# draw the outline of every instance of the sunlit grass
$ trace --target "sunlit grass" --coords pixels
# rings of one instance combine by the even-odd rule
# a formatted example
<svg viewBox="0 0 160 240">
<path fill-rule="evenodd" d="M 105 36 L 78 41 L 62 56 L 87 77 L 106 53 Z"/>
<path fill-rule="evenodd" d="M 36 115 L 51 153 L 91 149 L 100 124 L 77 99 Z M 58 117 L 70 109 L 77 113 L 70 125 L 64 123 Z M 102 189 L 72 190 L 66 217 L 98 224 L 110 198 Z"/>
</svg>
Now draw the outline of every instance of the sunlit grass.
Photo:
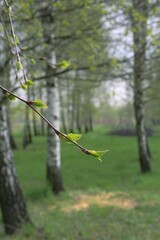
<svg viewBox="0 0 160 240">
<path fill-rule="evenodd" d="M 152 173 L 148 174 L 141 174 L 138 159 L 136 137 L 125 137 L 109 136 L 105 127 L 99 126 L 94 128 L 94 132 L 83 135 L 79 142 L 88 149 L 102 150 L 107 149 L 110 151 L 103 156 L 103 163 L 97 161 L 95 157 L 85 155 L 77 148 L 71 144 L 62 143 L 62 171 L 65 191 L 56 198 L 52 193 L 45 179 L 46 145 L 46 137 L 34 137 L 33 144 L 29 145 L 24 151 L 20 145 L 21 139 L 20 133 L 16 136 L 19 147 L 14 153 L 15 161 L 19 179 L 26 199 L 30 215 L 36 227 L 27 226 L 16 236 L 11 238 L 12 240 L 35 239 L 76 240 L 148 240 L 156 240 L 160 239 L 159 225 L 160 223 L 160 192 L 159 187 L 160 165 L 159 157 L 160 151 L 159 147 L 160 137 L 157 135 L 149 139 L 149 142 L 153 158 L 152 163 Z M 11 237 L 5 237 L 1 227 L 0 238 L 7 240 Z"/>
</svg>

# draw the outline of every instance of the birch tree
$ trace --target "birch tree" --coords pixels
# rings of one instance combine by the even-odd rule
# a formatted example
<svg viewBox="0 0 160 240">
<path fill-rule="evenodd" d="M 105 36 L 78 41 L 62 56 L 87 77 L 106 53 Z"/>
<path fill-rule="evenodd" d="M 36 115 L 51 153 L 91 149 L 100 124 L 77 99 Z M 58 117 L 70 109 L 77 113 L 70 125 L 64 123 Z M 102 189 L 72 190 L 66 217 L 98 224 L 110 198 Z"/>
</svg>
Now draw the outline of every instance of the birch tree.
<svg viewBox="0 0 160 240">
<path fill-rule="evenodd" d="M 60 99 L 58 85 L 58 80 L 55 75 L 55 71 L 54 67 L 57 62 L 56 58 L 55 43 L 55 37 L 54 32 L 55 24 L 53 16 L 53 9 L 49 3 L 43 7 L 46 17 L 42 20 L 44 36 L 44 41 L 46 45 L 45 55 L 47 59 L 46 70 L 45 69 L 46 75 L 46 84 L 47 94 L 48 116 L 48 120 L 54 125 L 56 129 L 60 129 Z M 62 179 L 61 168 L 60 144 L 60 139 L 48 125 L 47 149 L 47 160 L 46 173 L 47 179 L 51 185 L 54 193 L 57 194 L 64 190 Z"/>
<path fill-rule="evenodd" d="M 138 0 L 134 0 L 130 1 L 127 0 L 123 1 L 115 1 L 114 3 L 110 3 L 109 8 L 112 12 L 111 13 L 111 20 L 110 24 L 113 23 L 111 31 L 115 30 L 119 33 L 115 36 L 117 42 L 113 41 L 113 45 L 111 45 L 113 53 L 120 59 L 123 67 L 121 69 L 124 75 L 120 76 L 120 70 L 117 74 L 116 78 L 126 79 L 129 87 L 131 85 L 133 92 L 133 104 L 135 116 L 137 141 L 138 145 L 138 155 L 140 166 L 141 172 L 145 173 L 151 171 L 151 167 L 150 163 L 151 157 L 149 149 L 146 130 L 145 101 L 145 86 L 147 79 L 146 67 L 147 61 L 147 53 L 149 56 L 149 44 L 147 45 L 148 32 L 149 12 L 152 4 L 148 0 L 142 1 Z"/>
<path fill-rule="evenodd" d="M 27 210 L 26 204 L 23 195 L 17 176 L 15 167 L 10 143 L 9 128 L 7 118 L 6 106 L 5 101 L 5 92 L 0 90 L 0 205 L 5 232 L 8 234 L 12 234 L 18 230 L 22 225 L 30 222 L 29 216 Z M 1 57 L 0 70 L 1 68 L 0 84 L 3 84 L 4 86 L 8 85 L 8 77 L 6 80 L 5 74 L 5 70 L 9 63 L 9 60 L 5 57 L 9 55 L 5 53 L 9 50 L 6 43 L 2 42 L 0 48 Z M 3 4 L 0 4 L 1 9 L 0 10 L 0 23 L 3 24 L 2 9 Z"/>
<path fill-rule="evenodd" d="M 13 159 L 9 138 L 9 135 L 7 123 L 6 108 L 4 104 L 2 104 L 2 94 L 0 94 L 1 95 L 0 104 L 0 204 L 2 213 L 2 217 L 5 230 L 7 234 L 12 234 L 20 228 L 22 224 L 30 222 L 29 217 L 27 211 L 26 204 L 18 181 L 14 164 Z"/>
<path fill-rule="evenodd" d="M 133 0 L 132 21 L 133 36 L 134 50 L 134 64 L 133 68 L 134 80 L 134 104 L 136 123 L 137 137 L 138 141 L 139 155 L 139 160 L 141 168 L 141 171 L 145 173 L 151 171 L 150 160 L 150 154 L 147 139 L 146 132 L 145 117 L 144 108 L 145 110 L 144 99 L 144 92 L 143 88 L 144 84 L 144 80 L 146 52 L 146 47 L 147 27 L 148 9 L 149 5 L 148 4 L 148 0 L 141 1 L 139 0 Z"/>
<path fill-rule="evenodd" d="M 25 148 L 28 144 L 32 143 L 32 136 L 30 122 L 30 117 L 29 115 L 30 111 L 28 110 L 30 110 L 26 105 L 25 110 L 25 115 L 24 124 L 23 137 L 23 141 L 22 145 L 23 143 L 23 148 Z M 27 99 L 29 102 L 30 96 L 29 89 L 27 89 Z"/>
</svg>

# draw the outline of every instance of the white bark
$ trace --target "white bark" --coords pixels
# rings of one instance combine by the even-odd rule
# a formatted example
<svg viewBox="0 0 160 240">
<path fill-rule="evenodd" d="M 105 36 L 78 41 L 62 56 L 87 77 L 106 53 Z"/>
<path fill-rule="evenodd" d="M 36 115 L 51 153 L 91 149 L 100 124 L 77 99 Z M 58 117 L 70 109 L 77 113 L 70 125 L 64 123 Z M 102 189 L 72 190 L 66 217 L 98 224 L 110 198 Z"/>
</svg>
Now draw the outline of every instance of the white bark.
<svg viewBox="0 0 160 240">
<path fill-rule="evenodd" d="M 56 63 L 55 41 L 54 34 L 54 25 L 53 10 L 50 5 L 46 2 L 44 9 L 44 14 L 46 14 L 46 16 L 44 20 L 42 16 L 43 32 L 44 41 L 46 44 L 46 52 L 45 54 L 47 59 L 46 74 L 47 84 L 48 114 L 48 119 L 58 130 L 60 127 L 60 99 L 59 95 L 58 82 L 56 77 L 55 76 L 55 70 L 53 67 Z M 53 130 L 49 126 L 48 129 L 48 134 L 47 157 L 47 178 L 51 184 L 53 192 L 57 194 L 64 189 L 63 188 L 61 173 L 61 169 L 60 148 L 60 141 L 59 139 Z"/>
<path fill-rule="evenodd" d="M 133 31 L 133 39 L 135 48 L 134 49 L 134 67 L 133 71 L 134 75 L 134 103 L 136 122 L 137 135 L 139 151 L 139 160 L 141 168 L 141 171 L 145 173 L 151 171 L 150 160 L 150 153 L 148 145 L 145 124 L 144 104 L 143 97 L 144 93 L 143 86 L 145 67 L 146 44 L 147 34 L 147 28 L 148 6 L 148 1 L 146 0 L 143 1 L 139 0 L 133 0 L 133 6 L 135 11 L 143 16 L 143 18 L 139 18 L 137 19 L 133 14 L 132 19 L 132 25 L 133 29 L 136 28 L 136 31 Z"/>
<path fill-rule="evenodd" d="M 60 127 L 60 112 L 59 93 L 58 89 L 57 78 L 53 77 L 54 78 L 50 79 L 49 80 L 47 83 L 47 89 L 48 107 L 48 120 L 54 125 L 56 129 L 59 129 Z M 55 167 L 59 168 L 61 167 L 60 156 L 60 141 L 58 136 L 54 133 L 53 129 L 49 128 L 48 131 L 48 153 L 47 162 L 48 166 L 52 168 L 52 167 L 57 166 Z"/>
<path fill-rule="evenodd" d="M 47 178 L 51 184 L 52 186 L 52 190 L 57 194 L 64 189 L 63 188 L 61 173 L 61 166 L 60 145 L 60 139 L 50 127 L 48 129 L 48 136 L 47 167 Z M 54 125 L 56 129 L 60 129 L 60 98 L 59 94 L 58 81 L 56 77 L 54 75 L 54 69 L 49 65 L 48 65 L 46 70 L 46 74 L 53 77 L 47 79 L 47 89 L 48 109 L 48 120 Z M 51 61 L 54 65 L 56 62 L 56 56 L 54 51 L 53 50 L 48 53 L 48 57 L 50 63 Z"/>
<path fill-rule="evenodd" d="M 16 192 L 14 181 L 14 177 L 12 177 L 16 175 L 14 166 L 13 165 L 12 160 L 13 158 L 11 149 L 9 136 L 7 124 L 7 119 L 6 110 L 4 105 L 1 105 L 0 108 L 0 157 L 1 157 L 0 161 L 1 163 L 2 158 L 4 162 L 2 167 L 2 165 L 0 164 L 1 168 L 1 174 L 5 175 L 3 176 L 9 176 L 7 177 L 6 178 L 6 183 L 4 183 L 8 186 L 10 186 L 10 188 L 13 194 L 17 193 Z M 11 172 L 13 171 L 13 173 Z M 12 168 L 12 171 L 11 170 Z"/>
<path fill-rule="evenodd" d="M 7 118 L 6 109 L 5 105 L 2 105 L 2 101 L 0 101 L 0 203 L 2 214 L 3 221 L 6 233 L 11 234 L 15 232 L 21 225 L 27 222 L 29 222 L 29 218 L 27 212 L 26 205 L 19 184 L 16 174 L 16 171 L 14 166 L 12 153 L 10 144 L 9 131 L 8 133 Z"/>
</svg>

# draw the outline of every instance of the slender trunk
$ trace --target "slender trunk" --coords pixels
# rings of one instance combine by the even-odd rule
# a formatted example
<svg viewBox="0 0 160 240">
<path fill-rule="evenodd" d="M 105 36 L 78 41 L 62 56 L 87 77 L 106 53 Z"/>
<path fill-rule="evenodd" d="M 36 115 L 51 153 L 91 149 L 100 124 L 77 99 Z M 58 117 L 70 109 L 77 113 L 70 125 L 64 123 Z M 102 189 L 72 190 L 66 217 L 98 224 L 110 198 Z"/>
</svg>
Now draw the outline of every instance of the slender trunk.
<svg viewBox="0 0 160 240">
<path fill-rule="evenodd" d="M 28 144 L 32 143 L 32 137 L 31 130 L 30 121 L 29 114 L 29 110 L 28 106 L 25 106 L 25 123 L 23 137 L 23 148 L 25 148 Z M 29 89 L 27 92 L 27 98 L 29 101 Z"/>
<path fill-rule="evenodd" d="M 9 105 L 8 104 L 7 114 L 7 121 L 9 132 L 10 144 L 12 149 L 17 149 L 16 141 L 15 141 L 12 130 L 12 127 L 9 114 L 9 110 L 8 109 L 9 109 Z"/>
<path fill-rule="evenodd" d="M 44 119 L 39 119 L 41 120 L 40 125 L 40 131 L 42 136 L 44 136 L 46 132 L 46 125 L 44 121 L 42 120 Z M 40 112 L 43 116 L 44 115 L 44 111 L 41 107 Z"/>
<path fill-rule="evenodd" d="M 60 100 L 61 108 L 61 116 L 62 128 L 65 134 L 66 133 L 68 132 L 66 121 L 65 110 L 64 100 L 63 95 L 63 90 L 60 82 L 59 87 Z"/>
<path fill-rule="evenodd" d="M 47 161 L 47 178 L 52 187 L 53 192 L 56 194 L 64 190 L 62 181 L 61 168 L 60 144 L 60 140 L 53 130 L 49 127 L 48 126 L 48 130 Z M 46 76 L 52 76 L 46 78 L 47 84 L 47 88 L 48 110 L 48 119 L 58 130 L 60 127 L 60 102 L 58 86 L 58 81 L 56 77 L 54 75 L 54 71 L 55 71 L 51 64 L 47 64 L 46 69 Z M 44 23 L 42 18 L 42 23 L 44 27 L 44 40 L 47 46 L 46 51 L 46 57 L 49 63 L 56 64 L 56 60 L 54 32 L 54 28 L 53 13 L 51 8 L 50 10 L 50 6 L 46 6 L 45 11 L 47 10 L 47 18 L 46 16 L 45 21 Z"/>
<path fill-rule="evenodd" d="M 20 228 L 22 224 L 30 222 L 29 221 L 29 217 L 27 211 L 26 205 L 22 193 L 16 174 L 15 167 L 14 168 L 13 158 L 10 145 L 8 128 L 7 123 L 6 110 L 5 106 L 1 104 L 0 107 L 0 205 L 2 213 L 2 217 L 5 230 L 7 234 L 13 234 L 16 230 Z"/>
<path fill-rule="evenodd" d="M 86 133 L 93 130 L 92 122 L 92 118 L 91 111 L 90 109 L 87 110 L 86 108 L 85 115 L 85 131 Z"/>
<path fill-rule="evenodd" d="M 71 123 L 70 125 L 71 119 L 71 99 L 70 94 L 71 96 L 70 90 L 71 92 L 70 88 L 69 83 L 67 80 L 66 92 L 67 90 L 66 95 L 66 104 L 67 102 L 66 106 L 67 118 L 67 122 L 69 133 L 70 131 L 70 127 Z"/>
<path fill-rule="evenodd" d="M 92 96 L 92 94 L 88 89 L 88 92 L 85 92 L 85 97 L 84 95 L 85 102 L 83 103 L 87 102 L 87 107 L 84 107 L 84 129 L 86 133 L 90 131 L 92 131 L 92 104 L 91 100 Z"/>
<path fill-rule="evenodd" d="M 81 118 L 80 117 L 80 106 L 78 105 L 80 105 L 79 101 L 77 101 L 76 108 L 76 125 L 79 132 L 80 133 L 82 133 Z"/>
<path fill-rule="evenodd" d="M 33 132 L 35 136 L 39 135 L 37 127 L 37 123 L 36 114 L 33 110 L 32 112 L 32 118 L 33 128 Z M 35 99 L 35 87 L 33 84 L 32 89 L 32 99 Z"/>
<path fill-rule="evenodd" d="M 48 145 L 47 166 L 47 178 L 50 183 L 51 183 L 53 192 L 56 194 L 60 193 L 59 192 L 64 190 L 62 181 L 61 170 L 60 149 L 60 142 L 59 138 L 49 126 L 48 129 Z M 48 119 L 58 130 L 60 127 L 60 115 L 59 96 L 57 84 L 57 79 L 53 76 L 51 80 L 50 78 L 48 82 L 47 80 L 47 88 L 48 108 Z M 52 72 L 53 74 L 53 70 L 49 65 L 47 68 L 47 73 Z"/>
<path fill-rule="evenodd" d="M 85 110 L 84 126 L 84 129 L 85 133 L 89 132 L 88 118 L 88 115 Z"/>
<path fill-rule="evenodd" d="M 40 129 L 41 135 L 43 135 L 44 137 L 45 133 L 46 125 L 44 120 L 41 118 L 40 121 Z M 40 92 L 40 99 L 43 99 L 42 90 L 42 86 L 39 90 L 40 90 L 39 94 Z M 44 115 L 44 111 L 42 107 L 40 110 L 40 111 L 42 115 Z"/>
<path fill-rule="evenodd" d="M 75 95 L 76 100 L 75 98 L 76 110 L 76 118 L 75 116 L 76 120 L 76 127 L 80 134 L 81 132 L 82 134 L 82 121 L 81 106 L 81 91 L 82 91 L 80 87 L 80 84 L 77 84 L 78 87 L 77 88 L 76 97 Z M 77 73 L 77 78 L 78 80 L 78 76 L 79 76 Z"/>
<path fill-rule="evenodd" d="M 75 132 L 75 94 L 73 90 L 71 98 L 71 115 L 70 128 L 70 132 L 73 132 L 71 133 Z"/>
<path fill-rule="evenodd" d="M 36 116 L 37 116 L 35 112 L 33 110 L 32 112 L 32 118 L 33 128 L 33 132 L 35 136 L 38 136 L 39 134 L 39 132 L 37 128 L 37 121 Z"/>
<path fill-rule="evenodd" d="M 63 106 L 61 109 L 61 114 L 62 126 L 64 133 L 67 133 L 68 132 L 66 122 L 65 118 L 66 120 L 65 115 L 65 110 Z"/>
<path fill-rule="evenodd" d="M 89 131 L 93 131 L 93 121 L 92 117 L 92 113 L 91 109 L 88 113 L 88 121 Z"/>
<path fill-rule="evenodd" d="M 146 45 L 147 27 L 148 5 L 148 0 L 133 0 L 133 4 L 134 10 L 142 16 L 144 17 L 138 18 L 133 14 L 132 19 L 133 29 L 136 29 L 133 31 L 134 49 L 134 104 L 136 123 L 136 129 L 138 142 L 139 152 L 139 159 L 141 170 L 143 173 L 151 171 L 150 160 L 149 146 L 148 146 L 146 133 L 145 122 L 144 105 L 143 96 L 144 92 L 143 88 L 143 84 L 145 68 L 145 63 Z"/>
</svg>

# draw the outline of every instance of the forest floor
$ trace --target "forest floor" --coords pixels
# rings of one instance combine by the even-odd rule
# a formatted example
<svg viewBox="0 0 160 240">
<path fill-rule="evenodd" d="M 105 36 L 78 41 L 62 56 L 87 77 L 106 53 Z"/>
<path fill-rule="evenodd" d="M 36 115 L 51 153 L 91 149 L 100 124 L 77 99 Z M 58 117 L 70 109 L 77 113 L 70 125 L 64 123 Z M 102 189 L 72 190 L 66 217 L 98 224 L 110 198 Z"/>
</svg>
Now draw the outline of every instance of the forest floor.
<svg viewBox="0 0 160 240">
<path fill-rule="evenodd" d="M 41 136 L 33 137 L 33 143 L 24 150 L 21 146 L 22 139 L 21 134 L 16 134 L 16 140 L 18 144 L 18 150 L 14 151 L 14 156 L 18 175 L 27 203 L 29 213 L 34 226 L 27 225 L 15 235 L 11 237 L 5 236 L 3 229 L 2 221 L 0 218 L 0 239 L 7 240 L 101 240 L 160 240 L 160 190 L 160 135 L 158 134 L 149 138 L 149 143 L 152 156 L 152 172 L 147 174 L 141 174 L 138 159 L 136 137 L 123 136 L 110 136 L 107 132 L 107 128 L 98 125 L 92 132 L 83 135 L 79 142 L 84 146 L 89 149 L 101 150 L 106 149 L 110 150 L 103 157 L 103 163 L 99 162 L 96 158 L 84 154 L 71 144 L 62 142 L 62 172 L 65 191 L 57 196 L 53 195 L 50 188 L 47 184 L 45 178 L 46 142 L 46 138 Z"/>
</svg>

